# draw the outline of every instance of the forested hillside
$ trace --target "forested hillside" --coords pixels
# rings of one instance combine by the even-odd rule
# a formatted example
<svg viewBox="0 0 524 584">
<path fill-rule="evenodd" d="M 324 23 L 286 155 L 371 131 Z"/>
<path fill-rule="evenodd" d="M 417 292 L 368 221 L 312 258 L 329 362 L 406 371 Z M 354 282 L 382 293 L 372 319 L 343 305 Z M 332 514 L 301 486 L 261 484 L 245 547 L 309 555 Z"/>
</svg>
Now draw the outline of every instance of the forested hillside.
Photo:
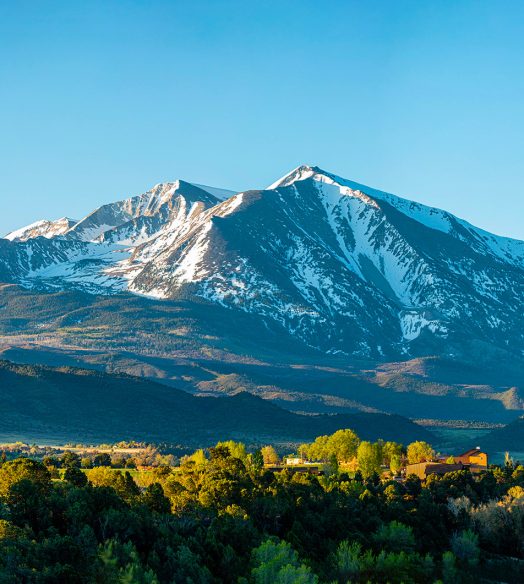
<svg viewBox="0 0 524 584">
<path fill-rule="evenodd" d="M 431 435 L 427 430 L 405 418 L 392 415 L 368 413 L 312 416 L 295 414 L 264 400 L 244 392 L 222 398 L 193 396 L 188 393 L 143 379 L 124 375 L 109 375 L 101 372 L 67 367 L 61 368 L 14 364 L 0 360 L 0 433 L 7 442 L 9 437 L 35 441 L 89 441 L 96 442 L 135 439 L 175 442 L 197 446 L 206 446 L 221 438 L 239 438 L 255 441 L 271 438 L 285 441 L 306 439 L 344 427 L 353 427 L 366 439 L 399 439 L 405 443 L 418 439 L 431 439 Z"/>
</svg>

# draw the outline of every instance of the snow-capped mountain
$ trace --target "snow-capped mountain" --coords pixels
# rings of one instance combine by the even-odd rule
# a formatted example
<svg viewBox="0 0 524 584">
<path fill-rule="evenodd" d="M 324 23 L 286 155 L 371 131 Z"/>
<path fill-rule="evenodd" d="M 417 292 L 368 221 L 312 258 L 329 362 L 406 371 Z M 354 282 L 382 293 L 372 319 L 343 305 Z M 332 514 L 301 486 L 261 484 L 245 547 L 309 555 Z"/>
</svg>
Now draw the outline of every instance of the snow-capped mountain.
<svg viewBox="0 0 524 584">
<path fill-rule="evenodd" d="M 65 217 L 64 217 L 54 221 L 41 220 L 7 234 L 4 238 L 13 241 L 25 241 L 40 236 L 50 238 L 56 235 L 64 235 L 70 228 L 76 224 L 75 220 Z"/>
<path fill-rule="evenodd" d="M 492 235 L 450 214 L 355 183 L 315 167 L 301 166 L 264 189 L 235 193 L 182 181 L 160 184 L 142 195 L 103 206 L 79 221 L 41 222 L 14 232 L 0 240 L 0 280 L 42 290 L 72 288 L 102 295 L 125 291 L 158 299 L 192 298 L 256 315 L 267 322 L 277 323 L 300 340 L 325 352 L 378 357 L 394 354 L 415 354 L 422 346 L 444 347 L 465 336 L 524 352 L 524 242 Z"/>
</svg>

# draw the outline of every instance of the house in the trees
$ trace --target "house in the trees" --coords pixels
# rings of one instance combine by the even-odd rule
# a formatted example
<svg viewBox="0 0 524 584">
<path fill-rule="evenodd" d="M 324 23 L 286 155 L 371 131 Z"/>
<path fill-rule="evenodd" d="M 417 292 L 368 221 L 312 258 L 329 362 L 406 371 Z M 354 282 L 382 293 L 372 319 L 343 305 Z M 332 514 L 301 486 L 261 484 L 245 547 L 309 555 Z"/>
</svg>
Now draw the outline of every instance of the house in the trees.
<svg viewBox="0 0 524 584">
<path fill-rule="evenodd" d="M 408 476 L 413 474 L 417 476 L 422 480 L 426 479 L 430 474 L 443 475 L 449 472 L 464 470 L 464 465 L 460 463 L 456 464 L 452 464 L 444 462 L 439 462 L 432 461 L 428 462 L 423 462 L 407 465 L 405 471 L 405 475 Z"/>
<path fill-rule="evenodd" d="M 302 465 L 306 463 L 306 460 L 301 457 L 287 457 L 285 460 L 285 465 L 287 466 L 291 466 Z"/>
<path fill-rule="evenodd" d="M 443 475 L 449 472 L 464 470 L 466 469 L 475 474 L 486 471 L 488 467 L 488 457 L 486 453 L 481 451 L 479 446 L 465 452 L 457 456 L 453 456 L 453 463 L 447 462 L 450 457 L 446 456 L 440 457 L 435 461 L 422 462 L 414 464 L 407 464 L 405 471 L 405 476 L 408 476 L 413 473 L 421 479 L 427 478 L 430 474 Z"/>
<path fill-rule="evenodd" d="M 480 447 L 476 447 L 467 451 L 460 455 L 454 457 L 456 463 L 460 462 L 464 465 L 469 466 L 471 472 L 480 472 L 488 469 L 488 457 L 487 453 L 481 451 Z"/>
</svg>

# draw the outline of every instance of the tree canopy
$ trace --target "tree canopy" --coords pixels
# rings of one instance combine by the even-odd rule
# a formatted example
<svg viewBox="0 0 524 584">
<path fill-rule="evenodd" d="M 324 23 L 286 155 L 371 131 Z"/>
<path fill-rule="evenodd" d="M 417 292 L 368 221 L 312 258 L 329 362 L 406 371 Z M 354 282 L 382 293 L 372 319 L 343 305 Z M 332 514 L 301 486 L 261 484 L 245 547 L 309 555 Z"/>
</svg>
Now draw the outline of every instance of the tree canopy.
<svg viewBox="0 0 524 584">
<path fill-rule="evenodd" d="M 314 584 L 383 582 L 398 583 L 505 581 L 520 582 L 524 563 L 524 468 L 511 463 L 476 476 L 463 469 L 421 480 L 414 476 L 392 481 L 386 468 L 405 453 L 398 444 L 357 442 L 345 431 L 333 441 L 341 458 L 356 457 L 359 468 L 355 473 L 329 463 L 330 472 L 322 475 L 285 469 L 275 472 L 264 467 L 264 449 L 250 451 L 245 445 L 226 441 L 184 459 L 179 466 L 164 466 L 137 472 L 103 466 L 83 470 L 75 464 L 66 466 L 54 480 L 44 463 L 26 457 L 0 463 L 0 583 L 14 583 L 158 583 Z M 331 441 L 329 436 L 314 442 L 323 446 Z M 149 477 L 145 485 L 138 478 Z"/>
</svg>

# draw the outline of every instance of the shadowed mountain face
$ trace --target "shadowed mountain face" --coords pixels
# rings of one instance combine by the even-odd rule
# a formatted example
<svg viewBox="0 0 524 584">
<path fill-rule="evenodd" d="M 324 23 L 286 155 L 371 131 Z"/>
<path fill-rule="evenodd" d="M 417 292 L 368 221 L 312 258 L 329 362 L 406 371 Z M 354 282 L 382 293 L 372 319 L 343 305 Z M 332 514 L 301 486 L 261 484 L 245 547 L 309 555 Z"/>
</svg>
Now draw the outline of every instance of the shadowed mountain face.
<svg viewBox="0 0 524 584">
<path fill-rule="evenodd" d="M 0 340 L 8 357 L 17 347 L 39 349 L 35 361 L 70 359 L 75 363 L 157 377 L 196 393 L 217 393 L 242 388 L 300 411 L 391 411 L 410 416 L 505 420 L 523 408 L 524 300 L 524 242 L 492 235 L 444 211 L 431 208 L 361 185 L 314 167 L 302 166 L 263 190 L 234 193 L 179 181 L 157 185 L 145 194 L 99 208 L 81 220 L 42 221 L 7 235 L 0 243 Z"/>
<path fill-rule="evenodd" d="M 59 440 L 82 440 L 99 442 L 108 440 L 139 439 L 206 446 L 220 439 L 237 438 L 252 441 L 275 439 L 279 441 L 306 440 L 347 427 L 353 428 L 364 439 L 375 440 L 379 438 L 408 442 L 418 439 L 432 439 L 430 432 L 402 417 L 379 414 L 328 415 L 308 416 L 294 414 L 257 397 L 244 392 L 231 397 L 215 398 L 195 397 L 185 392 L 146 380 L 122 375 L 113 375 L 73 368 L 54 368 L 28 365 L 22 366 L 0 360 L 0 441 L 13 440 L 21 436 L 41 442 Z"/>
</svg>

